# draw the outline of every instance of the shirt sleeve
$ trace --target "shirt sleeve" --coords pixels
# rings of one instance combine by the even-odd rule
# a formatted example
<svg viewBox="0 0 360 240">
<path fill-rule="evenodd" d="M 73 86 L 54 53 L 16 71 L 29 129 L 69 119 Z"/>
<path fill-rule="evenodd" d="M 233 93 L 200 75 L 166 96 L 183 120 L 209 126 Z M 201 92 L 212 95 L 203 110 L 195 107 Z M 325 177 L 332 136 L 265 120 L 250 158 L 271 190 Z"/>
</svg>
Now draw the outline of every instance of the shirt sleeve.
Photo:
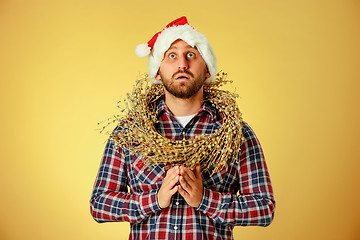
<svg viewBox="0 0 360 240">
<path fill-rule="evenodd" d="M 124 154 L 114 141 L 109 139 L 106 145 L 104 153 L 94 186 L 90 202 L 90 210 L 93 217 L 97 222 L 122 221 L 126 221 L 132 223 L 136 223 L 161 210 L 157 202 L 157 190 L 153 190 L 145 193 L 129 193 L 128 190 L 127 165 L 125 159 Z"/>
<path fill-rule="evenodd" d="M 241 147 L 239 163 L 237 163 L 239 192 L 238 194 L 228 194 L 215 191 L 205 188 L 203 198 L 198 208 L 198 210 L 204 213 L 214 221 L 221 224 L 228 225 L 253 226 L 268 226 L 272 221 L 274 216 L 275 204 L 271 182 L 263 152 L 259 142 L 253 130 L 245 123 L 243 123 L 243 129 L 244 141 Z"/>
</svg>

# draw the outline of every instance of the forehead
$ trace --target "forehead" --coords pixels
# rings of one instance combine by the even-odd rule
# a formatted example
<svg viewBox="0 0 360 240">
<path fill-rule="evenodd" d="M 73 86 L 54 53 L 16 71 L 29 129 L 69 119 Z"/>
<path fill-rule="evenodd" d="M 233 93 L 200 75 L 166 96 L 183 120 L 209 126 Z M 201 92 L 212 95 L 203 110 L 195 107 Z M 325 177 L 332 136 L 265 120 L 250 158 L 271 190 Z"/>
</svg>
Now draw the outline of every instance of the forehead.
<svg viewBox="0 0 360 240">
<path fill-rule="evenodd" d="M 177 50 L 185 50 L 192 49 L 197 50 L 196 47 L 193 47 L 186 42 L 180 39 L 179 39 L 175 41 L 171 44 L 171 45 L 167 51 L 176 49 Z"/>
</svg>

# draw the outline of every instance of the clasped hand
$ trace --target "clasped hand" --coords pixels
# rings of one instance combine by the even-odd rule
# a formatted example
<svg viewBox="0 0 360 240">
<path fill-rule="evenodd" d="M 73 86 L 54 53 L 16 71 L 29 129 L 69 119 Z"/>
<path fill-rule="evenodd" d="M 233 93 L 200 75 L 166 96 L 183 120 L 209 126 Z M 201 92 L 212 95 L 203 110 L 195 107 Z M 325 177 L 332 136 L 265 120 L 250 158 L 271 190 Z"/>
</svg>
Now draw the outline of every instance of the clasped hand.
<svg viewBox="0 0 360 240">
<path fill-rule="evenodd" d="M 158 203 L 161 208 L 165 208 L 169 206 L 171 201 L 172 196 L 177 192 L 179 192 L 186 202 L 192 207 L 197 208 L 200 204 L 202 200 L 203 194 L 203 184 L 202 177 L 200 171 L 200 165 L 197 165 L 194 171 L 182 166 L 176 166 L 168 170 L 164 179 L 162 185 L 159 190 L 157 196 Z"/>
</svg>

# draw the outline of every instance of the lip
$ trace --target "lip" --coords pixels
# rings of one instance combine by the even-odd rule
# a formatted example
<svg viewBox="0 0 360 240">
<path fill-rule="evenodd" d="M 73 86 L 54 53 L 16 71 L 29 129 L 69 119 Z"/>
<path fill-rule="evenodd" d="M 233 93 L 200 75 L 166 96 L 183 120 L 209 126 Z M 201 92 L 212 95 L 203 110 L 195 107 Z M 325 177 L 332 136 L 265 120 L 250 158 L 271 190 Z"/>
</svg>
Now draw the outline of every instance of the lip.
<svg viewBox="0 0 360 240">
<path fill-rule="evenodd" d="M 180 74 L 179 74 L 175 76 L 175 80 L 189 80 L 190 79 L 189 75 L 182 73 Z"/>
</svg>

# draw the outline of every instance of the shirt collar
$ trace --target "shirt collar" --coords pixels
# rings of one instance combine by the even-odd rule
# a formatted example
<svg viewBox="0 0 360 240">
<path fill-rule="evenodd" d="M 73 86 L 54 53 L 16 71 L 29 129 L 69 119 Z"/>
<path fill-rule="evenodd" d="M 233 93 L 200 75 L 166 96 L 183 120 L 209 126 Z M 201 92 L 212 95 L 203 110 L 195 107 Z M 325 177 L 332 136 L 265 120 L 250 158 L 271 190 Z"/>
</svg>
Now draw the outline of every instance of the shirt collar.
<svg viewBox="0 0 360 240">
<path fill-rule="evenodd" d="M 205 100 L 201 108 L 196 115 L 198 115 L 202 113 L 207 113 L 212 117 L 210 118 L 214 119 L 216 115 L 216 111 L 214 107 L 211 104 L 211 103 Z M 165 101 L 163 97 L 158 103 L 156 109 L 156 114 L 158 118 L 164 113 L 172 115 L 171 111 L 165 103 Z"/>
</svg>

